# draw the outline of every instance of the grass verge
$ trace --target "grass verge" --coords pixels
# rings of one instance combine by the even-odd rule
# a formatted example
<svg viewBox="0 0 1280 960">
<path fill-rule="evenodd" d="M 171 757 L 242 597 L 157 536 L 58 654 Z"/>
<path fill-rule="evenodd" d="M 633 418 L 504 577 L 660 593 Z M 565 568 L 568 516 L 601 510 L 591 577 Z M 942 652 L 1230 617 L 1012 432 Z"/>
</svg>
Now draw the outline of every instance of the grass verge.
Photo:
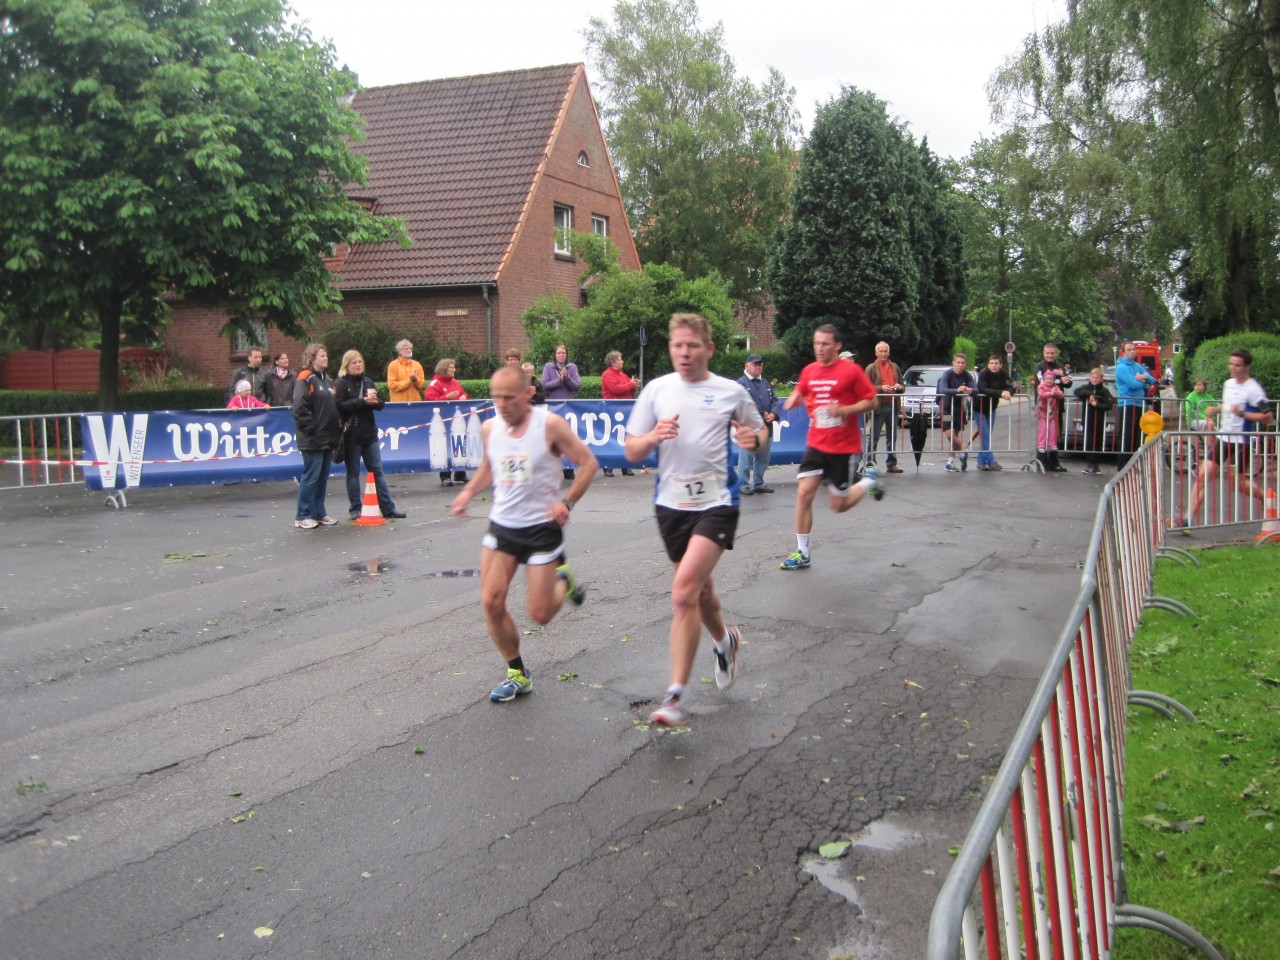
<svg viewBox="0 0 1280 960">
<path fill-rule="evenodd" d="M 1131 651 L 1134 688 L 1158 691 L 1176 698 L 1196 713 L 1200 722 L 1170 721 L 1144 708 L 1130 708 L 1127 745 L 1124 851 L 1131 902 L 1164 911 L 1196 928 L 1232 960 L 1275 960 L 1280 957 L 1280 578 L 1280 546 L 1245 546 L 1200 551 L 1200 570 L 1162 561 L 1157 570 L 1154 593 L 1184 601 L 1198 615 L 1195 620 L 1156 610 L 1145 612 Z M 1160 934 L 1123 928 L 1116 936 L 1114 960 L 1179 960 L 1196 955 Z"/>
</svg>

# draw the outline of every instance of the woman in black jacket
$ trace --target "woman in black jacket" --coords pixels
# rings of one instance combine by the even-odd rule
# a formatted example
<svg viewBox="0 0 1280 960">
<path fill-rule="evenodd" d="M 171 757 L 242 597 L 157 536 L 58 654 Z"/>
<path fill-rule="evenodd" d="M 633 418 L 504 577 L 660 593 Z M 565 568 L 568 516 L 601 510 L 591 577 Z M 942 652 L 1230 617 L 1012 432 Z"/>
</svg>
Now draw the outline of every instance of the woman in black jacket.
<svg viewBox="0 0 1280 960">
<path fill-rule="evenodd" d="M 342 434 L 334 390 L 334 382 L 326 376 L 328 357 L 323 344 L 308 344 L 303 353 L 302 368 L 295 382 L 291 409 L 296 429 L 296 444 L 302 457 L 303 468 L 298 487 L 295 527 L 303 529 L 335 525 L 338 521 L 326 514 L 325 501 L 331 451 L 335 449 Z"/>
<path fill-rule="evenodd" d="M 390 496 L 384 476 L 379 447 L 379 438 L 374 413 L 384 407 L 384 400 L 378 395 L 375 383 L 364 375 L 364 359 L 358 351 L 348 350 L 343 356 L 335 389 L 338 411 L 344 424 L 346 486 L 349 502 L 349 513 L 352 519 L 360 517 L 365 473 L 372 473 L 381 514 L 387 518 L 405 518 L 406 514 L 397 510 Z M 361 459 L 364 464 L 364 472 L 359 469 Z"/>
<path fill-rule="evenodd" d="M 1082 404 L 1082 428 L 1083 448 L 1086 455 L 1086 466 L 1082 472 L 1090 475 L 1101 473 L 1097 455 L 1105 451 L 1105 428 L 1107 413 L 1114 407 L 1114 399 L 1105 384 L 1103 371 L 1101 367 L 1092 369 L 1088 382 L 1075 390 L 1074 395 Z"/>
</svg>

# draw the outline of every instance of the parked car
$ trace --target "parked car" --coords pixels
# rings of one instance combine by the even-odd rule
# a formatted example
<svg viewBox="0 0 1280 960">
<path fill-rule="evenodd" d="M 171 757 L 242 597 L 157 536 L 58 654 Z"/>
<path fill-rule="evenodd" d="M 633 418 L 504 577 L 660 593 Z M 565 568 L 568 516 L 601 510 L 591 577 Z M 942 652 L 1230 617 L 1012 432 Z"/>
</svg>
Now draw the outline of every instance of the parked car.
<svg viewBox="0 0 1280 960">
<path fill-rule="evenodd" d="M 941 422 L 941 413 L 937 398 L 937 386 L 940 378 L 945 371 L 950 369 L 950 365 L 916 365 L 908 368 L 903 375 L 902 415 L 904 419 L 913 415 L 917 412 L 924 412 L 930 415 L 933 426 L 939 426 Z"/>
</svg>

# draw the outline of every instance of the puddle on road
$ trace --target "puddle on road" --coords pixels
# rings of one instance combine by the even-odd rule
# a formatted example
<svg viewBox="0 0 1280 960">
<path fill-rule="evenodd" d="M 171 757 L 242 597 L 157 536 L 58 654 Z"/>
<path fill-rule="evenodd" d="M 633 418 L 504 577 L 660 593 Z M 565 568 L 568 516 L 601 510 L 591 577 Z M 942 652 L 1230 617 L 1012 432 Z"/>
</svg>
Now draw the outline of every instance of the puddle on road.
<svg viewBox="0 0 1280 960">
<path fill-rule="evenodd" d="M 357 579 L 364 580 L 376 578 L 393 569 L 394 565 L 386 556 L 378 555 L 365 560 L 348 563 L 345 568 L 351 572 L 358 575 Z M 470 568 L 466 569 L 455 569 L 431 572 L 424 574 L 424 578 L 479 578 L 479 569 Z"/>
<path fill-rule="evenodd" d="M 805 862 L 804 869 L 811 874 L 828 890 L 840 896 L 851 904 L 860 908 L 861 904 L 858 898 L 858 893 L 854 883 L 840 876 L 841 870 L 841 861 L 818 858 L 814 858 Z"/>
<path fill-rule="evenodd" d="M 347 568 L 350 572 L 362 575 L 367 578 L 377 577 L 391 569 L 392 565 L 386 556 L 376 556 L 368 559 L 347 564 Z"/>
<path fill-rule="evenodd" d="M 886 819 L 870 823 L 848 838 L 852 844 L 847 855 L 836 860 L 810 856 L 800 865 L 827 889 L 856 908 L 857 923 L 844 942 L 833 946 L 826 954 L 833 958 L 856 958 L 860 960 L 886 960 L 899 954 L 882 939 L 884 918 L 879 919 L 868 913 L 868 906 L 863 900 L 864 894 L 858 890 L 858 883 L 884 879 L 874 874 L 867 878 L 860 874 L 869 867 L 874 871 L 876 855 L 893 852 L 923 842 L 921 832 L 906 829 Z"/>
<path fill-rule="evenodd" d="M 856 906 L 861 906 L 856 886 L 851 880 L 841 876 L 843 863 L 853 860 L 853 855 L 860 847 L 880 852 L 891 852 L 906 845 L 914 839 L 914 834 L 886 820 L 879 820 L 871 823 L 849 838 L 853 845 L 848 856 L 833 860 L 817 857 L 806 860 L 802 865 L 804 869 L 815 877 L 826 888 Z"/>
</svg>

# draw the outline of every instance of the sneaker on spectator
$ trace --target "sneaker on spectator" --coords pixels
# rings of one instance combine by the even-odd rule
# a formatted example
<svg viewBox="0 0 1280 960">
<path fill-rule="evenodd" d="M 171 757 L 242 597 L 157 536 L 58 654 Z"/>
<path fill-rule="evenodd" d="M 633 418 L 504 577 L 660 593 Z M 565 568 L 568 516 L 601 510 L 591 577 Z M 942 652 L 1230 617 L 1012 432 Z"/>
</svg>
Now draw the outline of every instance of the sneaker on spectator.
<svg viewBox="0 0 1280 960">
<path fill-rule="evenodd" d="M 531 692 L 531 676 L 526 672 L 508 667 L 506 679 L 493 689 L 490 695 L 490 701 L 497 703 L 510 702 L 518 696 Z"/>
<path fill-rule="evenodd" d="M 1000 463 L 993 461 L 988 464 L 988 470 L 995 472 L 1001 471 L 1004 469 Z"/>
<path fill-rule="evenodd" d="M 735 627 L 727 627 L 727 639 L 729 646 L 725 652 L 715 651 L 716 661 L 714 672 L 714 678 L 718 690 L 726 690 L 735 682 L 738 670 L 737 656 L 741 641 L 740 629 Z"/>
<path fill-rule="evenodd" d="M 688 712 L 684 708 L 680 697 L 668 695 L 660 707 L 653 711 L 650 715 L 650 723 L 656 726 L 667 728 L 674 728 L 684 725 L 688 718 Z"/>
<path fill-rule="evenodd" d="M 783 560 L 780 565 L 780 569 L 787 570 L 793 570 L 807 568 L 810 566 L 810 556 L 806 553 L 796 550 Z"/>
<path fill-rule="evenodd" d="M 325 526 L 331 526 L 336 525 L 340 522 L 329 515 L 325 515 L 316 522 L 320 525 Z"/>
<path fill-rule="evenodd" d="M 316 520 L 308 518 L 295 521 L 295 527 L 299 529 L 315 529 L 318 525 Z"/>
</svg>

